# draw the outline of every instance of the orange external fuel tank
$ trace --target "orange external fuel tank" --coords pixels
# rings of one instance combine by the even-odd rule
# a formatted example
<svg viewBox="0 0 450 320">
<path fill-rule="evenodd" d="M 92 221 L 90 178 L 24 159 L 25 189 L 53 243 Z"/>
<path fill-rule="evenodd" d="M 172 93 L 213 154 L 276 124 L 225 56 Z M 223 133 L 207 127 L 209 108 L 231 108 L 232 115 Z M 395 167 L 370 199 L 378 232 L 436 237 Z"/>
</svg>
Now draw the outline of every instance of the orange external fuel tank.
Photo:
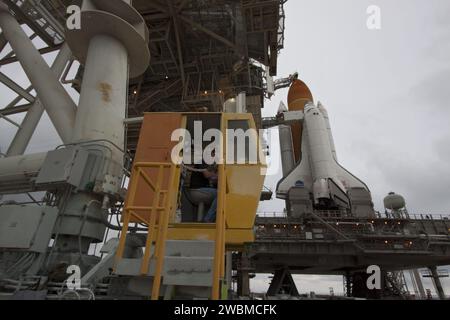
<svg viewBox="0 0 450 320">
<path fill-rule="evenodd" d="M 288 95 L 288 107 L 289 111 L 296 111 L 303 110 L 306 104 L 313 101 L 313 97 L 311 92 L 307 85 L 303 81 L 296 79 L 292 84 L 289 90 Z M 302 124 L 298 123 L 291 124 L 292 138 L 294 149 L 295 162 L 298 163 L 301 159 L 301 152 L 302 130 L 303 132 Z"/>
</svg>

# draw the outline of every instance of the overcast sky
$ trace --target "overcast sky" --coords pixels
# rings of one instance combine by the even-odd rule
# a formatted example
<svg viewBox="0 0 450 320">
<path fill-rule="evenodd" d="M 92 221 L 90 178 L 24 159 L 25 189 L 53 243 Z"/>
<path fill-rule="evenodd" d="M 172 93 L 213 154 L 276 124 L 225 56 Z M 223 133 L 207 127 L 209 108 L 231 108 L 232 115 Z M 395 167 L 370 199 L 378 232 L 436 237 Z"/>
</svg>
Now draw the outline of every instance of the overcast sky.
<svg viewBox="0 0 450 320">
<path fill-rule="evenodd" d="M 410 213 L 450 213 L 450 33 L 450 0 L 289 0 L 286 5 L 286 38 L 285 47 L 279 58 L 278 76 L 284 77 L 298 70 L 301 79 L 308 84 L 316 100 L 320 100 L 328 110 L 340 164 L 367 183 L 372 192 L 374 202 L 377 210 L 383 210 L 382 198 L 391 191 L 404 195 Z M 342 279 L 337 277 L 298 276 L 298 283 L 302 292 L 313 291 L 328 293 L 328 287 L 333 286 L 336 292 L 342 292 Z M 41 123 L 28 152 L 45 150 L 53 147 L 59 143 L 56 133 L 47 120 Z M 366 23 L 368 16 L 366 12 L 369 5 L 378 5 L 381 9 L 381 30 L 368 30 Z M 13 126 L 0 120 L 0 148 L 4 153 L 14 133 Z M 266 105 L 263 115 L 270 116 L 276 113 L 280 101 L 286 101 L 287 90 L 280 90 Z M 26 78 L 16 65 L 0 69 L 25 86 L 29 85 Z M 262 204 L 260 211 L 282 211 L 283 201 Z M 0 84 L 0 105 L 6 105 L 14 95 Z M 267 278 L 263 276 L 253 281 L 252 286 L 261 291 L 267 284 Z M 274 189 L 280 175 L 268 178 L 268 185 Z M 278 154 L 277 145 L 272 145 L 272 154 Z M 449 294 L 450 290 L 449 280 L 443 280 Z M 431 288 L 431 284 L 427 281 L 426 288 Z"/>
<path fill-rule="evenodd" d="M 406 198 L 408 208 L 411 213 L 450 213 L 450 20 L 450 2 L 446 0 L 398 0 L 394 1 L 338 0 L 291 0 L 286 3 L 286 43 L 279 59 L 279 76 L 285 76 L 297 70 L 301 79 L 310 87 L 315 99 L 321 101 L 328 110 L 339 160 L 343 166 L 367 183 L 372 192 L 376 209 L 383 210 L 383 197 L 392 190 Z M 370 30 L 366 27 L 367 7 L 373 3 L 381 8 L 381 30 Z M 269 116 L 275 113 L 281 100 L 286 102 L 287 90 L 281 90 L 267 103 L 264 113 Z M 264 204 L 261 209 L 271 210 L 273 206 Z M 278 177 L 270 179 L 273 188 Z"/>
<path fill-rule="evenodd" d="M 339 160 L 343 166 L 367 183 L 371 190 L 376 209 L 383 211 L 383 197 L 392 190 L 406 197 L 408 210 L 412 213 L 450 213 L 450 19 L 450 1 L 446 0 L 338 0 L 289 0 L 286 5 L 286 43 L 279 59 L 278 76 L 286 76 L 297 70 L 301 79 L 310 87 L 315 99 L 321 101 L 328 110 Z M 294 276 L 301 292 L 313 291 L 327 293 L 329 287 L 334 287 L 335 292 L 342 292 L 342 277 Z M 381 9 L 381 30 L 368 30 L 366 11 L 369 5 L 378 5 Z M 286 103 L 287 90 L 281 90 L 266 105 L 263 115 L 270 116 L 277 112 L 280 100 Z M 260 211 L 276 211 L 283 206 L 282 201 L 261 204 Z M 261 289 L 267 287 L 267 276 L 259 276 L 253 283 L 254 288 Z M 269 184 L 273 190 L 280 176 L 268 177 Z M 444 278 L 443 283 L 450 293 L 450 281 Z M 278 154 L 277 145 L 272 145 L 272 154 Z M 432 289 L 431 281 L 424 281 L 425 287 Z"/>
</svg>

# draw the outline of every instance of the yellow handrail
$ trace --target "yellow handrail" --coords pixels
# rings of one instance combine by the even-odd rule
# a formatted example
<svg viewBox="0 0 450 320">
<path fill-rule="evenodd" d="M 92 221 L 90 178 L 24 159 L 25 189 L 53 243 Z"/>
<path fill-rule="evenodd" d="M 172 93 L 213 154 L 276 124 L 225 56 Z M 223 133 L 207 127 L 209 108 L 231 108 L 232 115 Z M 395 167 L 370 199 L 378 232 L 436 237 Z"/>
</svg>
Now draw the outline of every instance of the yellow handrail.
<svg viewBox="0 0 450 320">
<path fill-rule="evenodd" d="M 151 259 L 156 259 L 155 264 L 155 271 L 153 277 L 153 283 L 151 295 L 151 299 L 155 300 L 159 299 L 161 281 L 165 252 L 165 245 L 170 217 L 176 208 L 176 196 L 178 192 L 179 180 L 180 175 L 179 166 L 169 163 L 165 163 L 137 162 L 133 166 L 128 196 L 123 213 L 123 224 L 116 256 L 116 269 L 118 261 L 122 258 L 125 247 L 127 233 L 132 216 L 148 226 L 148 231 L 144 253 L 140 270 L 141 275 L 147 275 Z M 139 181 L 144 181 L 154 192 L 154 196 L 152 206 L 136 206 L 135 204 L 137 189 Z M 144 168 L 154 168 L 159 169 L 155 183 L 142 169 Z M 163 190 L 164 176 L 164 169 L 170 169 L 170 172 L 167 189 Z M 141 214 L 136 213 L 136 211 L 150 211 L 149 220 L 145 219 Z M 155 239 L 156 219 L 158 218 L 158 227 L 157 238 Z M 151 253 L 153 242 L 155 243 L 155 249 L 152 256 Z M 163 206 L 159 206 L 162 199 Z"/>
<path fill-rule="evenodd" d="M 211 298 L 214 300 L 220 300 L 220 286 L 221 282 L 224 277 L 224 266 L 225 244 L 225 228 L 226 224 L 225 219 L 225 206 L 226 184 L 226 176 L 224 164 L 220 164 L 218 168 L 219 175 L 218 180 L 219 185 L 218 186 L 217 202 L 216 219 L 216 230 L 215 249 L 213 271 L 213 280 L 212 293 Z"/>
<path fill-rule="evenodd" d="M 151 298 L 156 301 L 159 297 L 164 259 L 165 251 L 165 245 L 167 236 L 170 217 L 176 208 L 179 180 L 179 166 L 173 164 L 140 162 L 134 164 L 128 192 L 128 197 L 127 202 L 124 208 L 124 220 L 117 253 L 116 258 L 116 267 L 118 261 L 122 258 L 125 247 L 126 237 L 131 219 L 133 217 L 148 225 L 148 232 L 140 272 L 142 275 L 146 275 L 152 258 L 156 259 Z M 221 283 L 224 278 L 225 260 L 225 231 L 226 227 L 225 214 L 226 177 L 225 166 L 222 164 L 218 166 L 219 180 L 217 200 L 215 248 L 213 270 L 213 282 L 211 299 L 215 300 L 219 300 L 221 296 Z M 152 206 L 138 206 L 134 205 L 138 185 L 138 181 L 144 181 L 154 192 L 154 196 Z M 157 168 L 158 172 L 156 181 L 152 181 L 150 177 L 142 170 L 144 168 Z M 170 169 L 169 185 L 166 190 L 162 189 L 164 175 L 163 174 L 164 169 Z M 147 220 L 135 211 L 150 211 L 150 219 Z M 151 250 L 154 242 L 155 248 L 152 256 Z M 157 237 L 155 240 L 155 230 L 158 226 Z M 163 206 L 158 205 L 162 199 Z M 157 226 L 155 221 L 159 217 Z"/>
<path fill-rule="evenodd" d="M 176 187 L 176 191 L 168 194 L 173 196 L 170 199 L 168 196 L 165 205 L 166 208 L 162 217 L 162 221 L 159 221 L 158 239 L 155 244 L 155 250 L 156 264 L 155 273 L 153 279 L 153 284 L 151 300 L 158 300 L 159 296 L 161 281 L 161 276 L 162 272 L 165 253 L 165 247 L 167 235 L 168 227 L 169 223 L 170 211 L 174 209 L 173 201 L 177 202 L 176 201 L 176 196 L 178 192 L 178 181 L 176 173 L 176 166 L 172 165 L 170 172 L 169 185 L 169 190 Z"/>
</svg>

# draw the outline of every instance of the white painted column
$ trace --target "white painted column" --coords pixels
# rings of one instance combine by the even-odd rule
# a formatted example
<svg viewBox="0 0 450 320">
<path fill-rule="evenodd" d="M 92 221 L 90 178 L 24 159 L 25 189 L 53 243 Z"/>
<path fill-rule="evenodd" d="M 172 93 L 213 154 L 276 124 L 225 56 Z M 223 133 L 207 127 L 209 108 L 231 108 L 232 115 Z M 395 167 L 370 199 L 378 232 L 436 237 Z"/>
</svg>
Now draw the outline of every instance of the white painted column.
<svg viewBox="0 0 450 320">
<path fill-rule="evenodd" d="M 103 139 L 108 140 L 123 149 L 124 143 L 124 127 L 123 123 L 125 115 L 127 96 L 128 57 L 126 48 L 117 40 L 107 35 L 98 35 L 91 40 L 85 66 L 85 72 L 83 78 L 80 100 L 74 128 L 73 142 L 77 142 Z M 114 152 L 113 161 L 115 162 L 122 163 L 123 155 L 120 151 L 113 147 Z"/>
<path fill-rule="evenodd" d="M 240 92 L 237 97 L 236 100 L 236 112 L 239 113 L 245 113 L 247 112 L 246 101 L 246 92 Z"/>
</svg>

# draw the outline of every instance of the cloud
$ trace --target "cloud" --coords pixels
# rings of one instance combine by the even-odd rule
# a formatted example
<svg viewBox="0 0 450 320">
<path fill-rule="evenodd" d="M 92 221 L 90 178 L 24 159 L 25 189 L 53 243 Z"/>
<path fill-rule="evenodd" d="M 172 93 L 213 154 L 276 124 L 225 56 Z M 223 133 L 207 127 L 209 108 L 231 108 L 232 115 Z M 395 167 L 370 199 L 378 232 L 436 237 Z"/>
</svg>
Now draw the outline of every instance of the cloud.
<svg viewBox="0 0 450 320">
<path fill-rule="evenodd" d="M 386 152 L 383 147 L 372 144 L 370 146 L 373 151 L 379 151 L 371 156 L 369 167 L 375 168 L 372 174 L 379 183 L 378 185 L 389 186 L 389 191 L 394 191 L 404 196 L 411 213 L 434 213 L 446 214 L 450 213 L 450 178 L 450 163 L 442 159 L 450 157 L 447 148 L 444 152 L 438 145 L 436 153 L 443 153 L 439 157 L 433 157 L 427 161 L 419 161 L 413 158 L 415 151 L 409 154 L 393 153 Z M 375 184 L 375 196 L 380 196 L 380 189 Z M 444 140 L 438 144 L 445 145 Z M 386 194 L 386 190 L 382 193 Z"/>
<path fill-rule="evenodd" d="M 409 93 L 413 99 L 417 99 L 415 104 L 411 105 L 412 108 L 418 108 L 427 111 L 432 111 L 427 114 L 431 117 L 441 117 L 444 115 L 450 115 L 450 92 L 449 88 L 450 80 L 450 65 L 449 67 L 435 71 L 426 76 L 410 89 Z M 450 55 L 450 48 L 447 53 Z M 440 113 L 433 113 L 438 112 Z"/>
</svg>

